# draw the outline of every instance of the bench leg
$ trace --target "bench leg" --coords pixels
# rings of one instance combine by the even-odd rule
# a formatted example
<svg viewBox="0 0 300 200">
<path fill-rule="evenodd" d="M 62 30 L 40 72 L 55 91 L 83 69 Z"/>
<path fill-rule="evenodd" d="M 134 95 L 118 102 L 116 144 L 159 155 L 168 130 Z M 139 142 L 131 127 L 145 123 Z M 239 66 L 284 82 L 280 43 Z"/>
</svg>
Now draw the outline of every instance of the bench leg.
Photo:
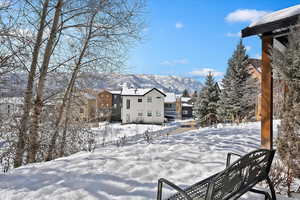
<svg viewBox="0 0 300 200">
<path fill-rule="evenodd" d="M 263 194 L 265 196 L 265 200 L 271 200 L 271 198 L 268 192 L 264 191 L 262 191 L 255 189 L 250 189 L 250 191 L 254 193 Z"/>
<path fill-rule="evenodd" d="M 160 181 L 158 181 L 158 187 L 157 196 L 157 200 L 162 200 L 162 189 L 163 183 Z"/>
<path fill-rule="evenodd" d="M 273 184 L 268 176 L 267 179 L 266 179 L 269 186 L 271 192 L 272 200 L 276 200 L 276 196 Z"/>
</svg>

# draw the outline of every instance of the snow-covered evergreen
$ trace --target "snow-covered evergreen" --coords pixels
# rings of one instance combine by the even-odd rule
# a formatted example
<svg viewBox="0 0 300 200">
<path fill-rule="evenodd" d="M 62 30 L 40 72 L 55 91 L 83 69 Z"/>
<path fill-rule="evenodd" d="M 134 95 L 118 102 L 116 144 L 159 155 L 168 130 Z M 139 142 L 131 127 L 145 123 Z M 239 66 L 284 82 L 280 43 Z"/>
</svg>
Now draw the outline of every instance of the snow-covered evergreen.
<svg viewBox="0 0 300 200">
<path fill-rule="evenodd" d="M 251 76 L 248 71 L 247 66 L 247 61 L 248 57 L 246 53 L 246 49 L 241 39 L 235 50 L 232 56 L 228 62 L 228 68 L 226 73 L 222 81 L 222 91 L 220 97 L 218 113 L 219 117 L 223 122 L 228 120 L 233 121 L 239 121 L 246 117 L 248 113 L 248 107 L 249 107 L 248 103 L 245 99 L 249 95 L 253 92 L 252 88 L 247 85 L 249 77 Z"/>
<path fill-rule="evenodd" d="M 213 73 L 209 73 L 206 78 L 204 85 L 197 98 L 197 100 L 194 105 L 194 111 L 196 116 L 202 125 L 211 125 L 217 122 L 217 110 L 219 98 L 219 91 L 217 88 L 217 86 L 212 74 Z"/>
</svg>

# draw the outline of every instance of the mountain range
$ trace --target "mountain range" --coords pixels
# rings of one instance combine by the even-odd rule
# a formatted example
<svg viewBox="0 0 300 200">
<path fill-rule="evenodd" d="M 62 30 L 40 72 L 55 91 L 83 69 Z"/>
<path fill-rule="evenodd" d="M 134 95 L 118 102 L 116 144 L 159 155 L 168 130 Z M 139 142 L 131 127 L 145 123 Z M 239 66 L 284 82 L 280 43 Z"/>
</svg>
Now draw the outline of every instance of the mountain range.
<svg viewBox="0 0 300 200">
<path fill-rule="evenodd" d="M 190 92 L 199 91 L 203 85 L 200 82 L 192 78 L 183 77 L 177 76 L 155 75 L 139 74 L 129 74 L 107 73 L 82 73 L 76 84 L 80 88 L 103 88 L 116 90 L 120 89 L 124 86 L 131 88 L 148 88 L 153 87 L 164 90 L 165 92 L 169 92 L 182 93 L 183 90 L 186 89 Z M 27 79 L 26 73 L 14 73 L 1 78 L 0 85 L 0 93 L 2 93 L 2 96 L 21 96 L 26 87 Z M 59 74 L 52 75 L 47 78 L 47 91 L 58 90 L 64 88 L 70 75 L 66 73 L 61 73 Z"/>
</svg>

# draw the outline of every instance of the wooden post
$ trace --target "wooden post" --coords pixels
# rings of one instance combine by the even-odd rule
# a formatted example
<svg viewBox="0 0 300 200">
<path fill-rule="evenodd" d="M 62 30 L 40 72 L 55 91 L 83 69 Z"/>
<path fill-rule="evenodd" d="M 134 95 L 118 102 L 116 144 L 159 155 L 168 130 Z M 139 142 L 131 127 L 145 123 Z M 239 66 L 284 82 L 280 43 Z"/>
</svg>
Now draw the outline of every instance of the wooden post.
<svg viewBox="0 0 300 200">
<path fill-rule="evenodd" d="M 271 62 L 270 55 L 269 51 L 273 44 L 273 37 L 271 36 L 262 36 L 262 68 L 261 91 L 261 148 L 268 149 L 272 149 L 273 147 L 273 82 Z"/>
</svg>

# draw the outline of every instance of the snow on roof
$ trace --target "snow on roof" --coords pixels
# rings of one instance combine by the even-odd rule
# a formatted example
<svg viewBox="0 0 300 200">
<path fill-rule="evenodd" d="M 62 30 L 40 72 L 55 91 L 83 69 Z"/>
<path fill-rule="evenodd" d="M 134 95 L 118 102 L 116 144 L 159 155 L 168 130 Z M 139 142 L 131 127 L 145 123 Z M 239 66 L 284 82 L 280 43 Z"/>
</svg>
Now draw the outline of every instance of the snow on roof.
<svg viewBox="0 0 300 200">
<path fill-rule="evenodd" d="M 191 98 L 189 97 L 181 97 L 181 101 L 183 102 L 187 102 L 191 100 Z"/>
<path fill-rule="evenodd" d="M 110 90 L 108 91 L 112 94 L 121 94 L 121 91 L 112 91 Z"/>
<path fill-rule="evenodd" d="M 163 94 L 164 94 L 163 92 L 155 88 L 147 88 L 143 89 L 139 88 L 123 88 L 121 94 L 121 95 L 126 96 L 142 96 L 144 95 L 153 89 L 155 89 L 159 91 Z"/>
<path fill-rule="evenodd" d="M 166 95 L 165 99 L 165 103 L 172 103 L 176 102 L 176 94 L 174 93 L 165 93 Z"/>
<path fill-rule="evenodd" d="M 298 15 L 300 14 L 300 4 L 298 5 L 297 5 L 290 7 L 277 11 L 267 14 L 263 16 L 257 20 L 253 22 L 248 26 L 251 27 L 252 27 L 268 23 L 276 21 L 293 16 Z"/>
<path fill-rule="evenodd" d="M 23 104 L 23 97 L 2 97 L 4 98 L 0 98 L 0 104 L 15 104 L 15 105 L 19 104 Z"/>
<path fill-rule="evenodd" d="M 182 107 L 193 107 L 193 105 L 192 104 L 184 103 L 183 102 Z"/>
</svg>

